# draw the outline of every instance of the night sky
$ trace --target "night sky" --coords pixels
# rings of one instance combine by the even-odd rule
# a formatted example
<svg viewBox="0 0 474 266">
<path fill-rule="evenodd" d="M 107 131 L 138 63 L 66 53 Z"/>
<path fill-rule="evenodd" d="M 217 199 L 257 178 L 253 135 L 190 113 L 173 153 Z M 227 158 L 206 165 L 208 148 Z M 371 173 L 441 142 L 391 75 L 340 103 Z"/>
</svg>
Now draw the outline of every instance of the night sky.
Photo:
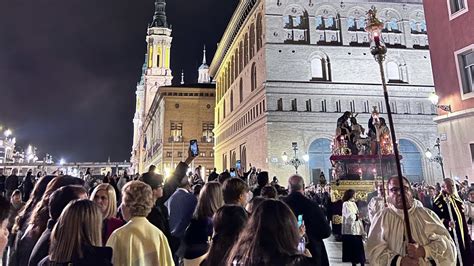
<svg viewBox="0 0 474 266">
<path fill-rule="evenodd" d="M 145 38 L 147 26 L 152 20 L 154 9 L 154 0 L 47 0 L 40 1 L 26 0 L 4 1 L 0 1 L 0 124 L 12 129 L 19 145 L 24 147 L 30 144 L 37 146 L 41 157 L 48 152 L 57 160 L 62 157 L 69 161 L 106 161 L 109 156 L 112 161 L 129 160 L 131 148 L 136 84 L 140 77 L 145 51 Z M 212 59 L 216 47 L 239 0 L 167 0 L 168 23 L 172 25 L 173 35 L 171 64 L 175 83 L 179 83 L 181 70 L 184 69 L 186 82 L 197 82 L 197 69 L 202 59 L 202 46 L 206 44 L 208 51 L 208 64 Z"/>
</svg>

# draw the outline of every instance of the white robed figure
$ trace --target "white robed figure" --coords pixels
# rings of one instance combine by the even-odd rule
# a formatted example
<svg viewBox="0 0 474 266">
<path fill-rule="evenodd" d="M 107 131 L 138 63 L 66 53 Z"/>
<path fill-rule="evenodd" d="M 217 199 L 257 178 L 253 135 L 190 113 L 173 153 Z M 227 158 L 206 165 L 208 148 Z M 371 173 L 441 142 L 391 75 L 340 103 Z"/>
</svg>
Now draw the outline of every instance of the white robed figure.
<svg viewBox="0 0 474 266">
<path fill-rule="evenodd" d="M 410 226 L 415 244 L 409 244 L 406 235 L 402 199 L 400 193 L 400 187 L 398 177 L 390 177 L 387 183 L 388 197 L 387 196 L 388 206 L 376 215 L 371 226 L 367 244 L 367 248 L 370 265 L 418 265 L 427 266 L 434 262 L 438 265 L 446 266 L 451 265 L 456 265 L 456 249 L 455 244 L 443 224 L 434 212 L 415 203 L 409 182 L 405 178 L 404 187 L 406 194 L 408 211 L 410 219 Z"/>
</svg>

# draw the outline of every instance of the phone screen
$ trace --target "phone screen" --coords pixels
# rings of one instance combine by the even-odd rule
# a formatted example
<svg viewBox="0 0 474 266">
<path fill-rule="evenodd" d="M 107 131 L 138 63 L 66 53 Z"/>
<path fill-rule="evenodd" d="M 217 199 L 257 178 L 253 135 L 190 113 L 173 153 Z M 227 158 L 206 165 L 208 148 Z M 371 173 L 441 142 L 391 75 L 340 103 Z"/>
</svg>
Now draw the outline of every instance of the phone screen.
<svg viewBox="0 0 474 266">
<path fill-rule="evenodd" d="M 237 174 L 233 171 L 231 171 L 230 174 L 231 177 L 235 177 L 236 175 Z"/>
<path fill-rule="evenodd" d="M 197 145 L 197 140 L 191 140 L 190 143 L 190 150 L 193 157 L 194 157 L 198 156 L 199 152 L 198 143 Z"/>
<path fill-rule="evenodd" d="M 237 160 L 236 165 L 236 169 L 239 170 L 241 169 L 241 161 L 239 160 Z"/>
<path fill-rule="evenodd" d="M 298 228 L 299 226 L 300 228 L 303 223 L 303 215 L 298 215 Z"/>
</svg>

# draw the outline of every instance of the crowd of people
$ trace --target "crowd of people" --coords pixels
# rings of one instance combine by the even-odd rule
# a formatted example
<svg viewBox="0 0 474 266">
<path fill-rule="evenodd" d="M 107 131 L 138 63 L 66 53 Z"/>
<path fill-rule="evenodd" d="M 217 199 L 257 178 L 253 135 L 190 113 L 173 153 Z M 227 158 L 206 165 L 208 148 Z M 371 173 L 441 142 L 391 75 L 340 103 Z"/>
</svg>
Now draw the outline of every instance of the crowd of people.
<svg viewBox="0 0 474 266">
<path fill-rule="evenodd" d="M 8 178 L 0 174 L 0 248 L 3 265 L 224 265 L 330 265 L 324 239 L 335 233 L 336 200 L 330 185 L 311 184 L 305 187 L 304 178 L 299 175 L 289 176 L 287 186 L 281 186 L 275 176 L 270 182 L 269 173 L 251 166 L 248 173 L 236 168 L 219 174 L 214 170 L 207 178 L 203 178 L 199 167 L 187 173 L 194 157 L 190 156 L 178 164 L 173 174 L 167 178 L 157 172 L 153 165 L 142 175 L 129 176 L 125 173 L 121 177 L 108 174 L 98 181 L 89 171 L 79 177 L 58 174 L 48 175 L 28 173 L 21 181 L 14 169 Z M 367 205 L 357 199 L 355 190 L 347 189 L 342 198 L 342 219 L 338 233 L 342 242 L 342 260 L 354 264 L 395 265 L 473 265 L 471 252 L 474 214 L 474 189 L 465 182 L 457 184 L 450 178 L 435 186 L 411 184 L 406 179 L 401 185 L 398 178 L 389 178 L 384 185 L 376 183 L 374 191 L 367 196 Z M 411 232 L 409 237 L 406 231 L 400 190 L 402 185 L 405 189 Z"/>
</svg>

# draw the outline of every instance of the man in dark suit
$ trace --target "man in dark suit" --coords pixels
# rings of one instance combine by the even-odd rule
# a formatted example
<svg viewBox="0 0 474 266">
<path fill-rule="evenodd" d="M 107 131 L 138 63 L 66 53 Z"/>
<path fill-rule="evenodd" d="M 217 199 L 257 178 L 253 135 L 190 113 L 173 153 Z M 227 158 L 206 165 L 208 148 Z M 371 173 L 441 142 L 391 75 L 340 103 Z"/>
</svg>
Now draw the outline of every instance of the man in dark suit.
<svg viewBox="0 0 474 266">
<path fill-rule="evenodd" d="M 302 177 L 298 175 L 294 175 L 289 178 L 289 186 L 290 194 L 282 200 L 287 203 L 297 217 L 302 214 L 308 240 L 307 247 L 312 255 L 314 265 L 329 265 L 328 257 L 323 240 L 324 239 L 329 237 L 331 233 L 331 230 L 328 222 L 321 208 L 314 202 L 304 196 L 304 181 Z"/>
<path fill-rule="evenodd" d="M 463 202 L 457 193 L 453 179 L 447 178 L 443 182 L 442 193 L 439 194 L 434 201 L 433 208 L 434 211 L 441 220 L 455 242 L 459 248 L 458 253 L 458 260 L 463 260 L 463 265 L 472 265 L 472 256 L 470 248 L 471 242 L 470 236 L 468 230 L 466 219 L 463 212 Z M 458 261 L 457 266 L 461 263 Z"/>
</svg>

